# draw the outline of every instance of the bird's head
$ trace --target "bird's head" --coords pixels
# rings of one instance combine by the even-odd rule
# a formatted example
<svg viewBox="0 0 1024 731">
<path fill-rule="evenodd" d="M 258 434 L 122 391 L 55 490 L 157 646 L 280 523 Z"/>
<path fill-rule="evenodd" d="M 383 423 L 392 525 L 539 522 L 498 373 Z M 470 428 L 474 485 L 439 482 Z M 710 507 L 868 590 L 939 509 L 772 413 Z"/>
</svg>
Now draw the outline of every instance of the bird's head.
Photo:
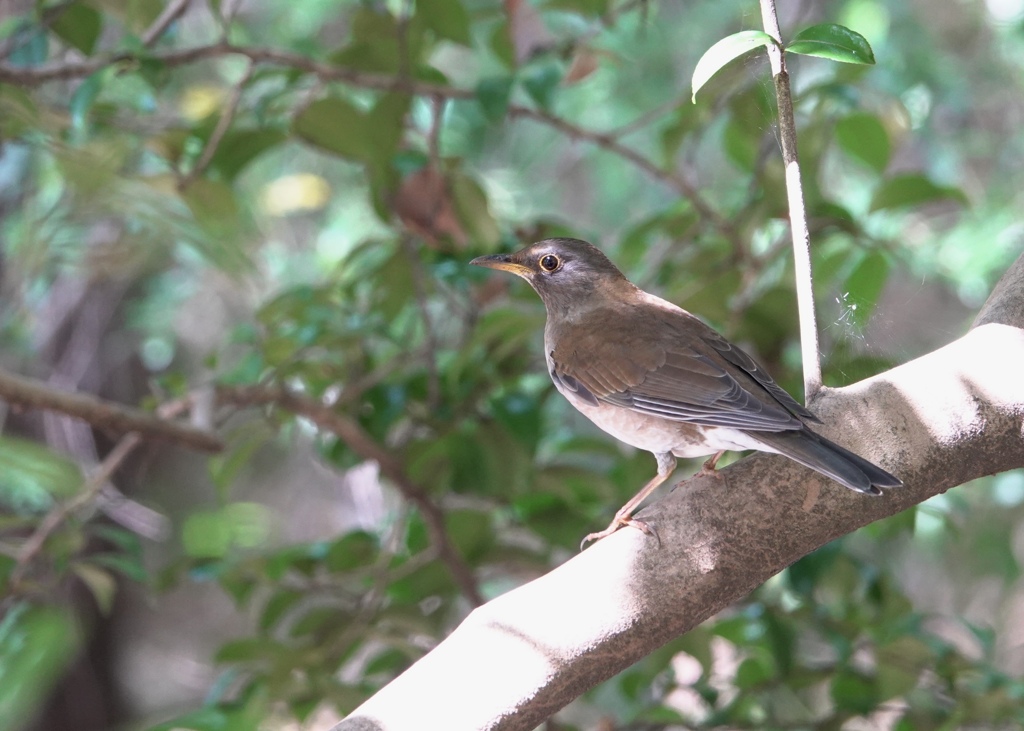
<svg viewBox="0 0 1024 731">
<path fill-rule="evenodd" d="M 549 312 L 561 312 L 567 314 L 582 308 L 589 308 L 599 305 L 604 297 L 611 297 L 622 287 L 633 288 L 626 278 L 600 250 L 585 241 L 569 238 L 544 239 L 512 254 L 500 254 L 479 257 L 469 262 L 474 265 L 511 272 L 526 280 L 540 296 Z"/>
</svg>

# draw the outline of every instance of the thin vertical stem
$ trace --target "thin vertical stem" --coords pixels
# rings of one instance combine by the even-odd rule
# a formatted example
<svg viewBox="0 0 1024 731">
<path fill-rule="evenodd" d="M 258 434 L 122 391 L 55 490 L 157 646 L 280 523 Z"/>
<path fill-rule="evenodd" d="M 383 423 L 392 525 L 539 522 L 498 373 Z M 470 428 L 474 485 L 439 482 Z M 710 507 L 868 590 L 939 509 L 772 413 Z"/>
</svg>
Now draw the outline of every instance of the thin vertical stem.
<svg viewBox="0 0 1024 731">
<path fill-rule="evenodd" d="M 809 235 L 798 157 L 796 130 L 789 77 L 786 67 L 775 0 L 759 0 L 764 30 L 777 41 L 767 47 L 777 98 L 779 123 L 793 245 L 804 379 L 805 402 L 809 403 L 822 387 L 821 367 L 819 357 L 819 346 L 814 304 Z"/>
</svg>

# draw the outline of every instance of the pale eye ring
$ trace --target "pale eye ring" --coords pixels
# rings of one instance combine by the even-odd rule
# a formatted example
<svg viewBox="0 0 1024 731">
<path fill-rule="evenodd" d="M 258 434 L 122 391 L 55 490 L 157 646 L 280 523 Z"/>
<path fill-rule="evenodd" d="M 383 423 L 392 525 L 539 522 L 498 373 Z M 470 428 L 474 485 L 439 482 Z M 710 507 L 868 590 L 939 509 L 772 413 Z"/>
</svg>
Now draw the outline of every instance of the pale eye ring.
<svg viewBox="0 0 1024 731">
<path fill-rule="evenodd" d="M 561 262 L 557 256 L 550 254 L 540 257 L 539 264 L 544 271 L 551 272 L 555 271 L 559 267 Z"/>
</svg>

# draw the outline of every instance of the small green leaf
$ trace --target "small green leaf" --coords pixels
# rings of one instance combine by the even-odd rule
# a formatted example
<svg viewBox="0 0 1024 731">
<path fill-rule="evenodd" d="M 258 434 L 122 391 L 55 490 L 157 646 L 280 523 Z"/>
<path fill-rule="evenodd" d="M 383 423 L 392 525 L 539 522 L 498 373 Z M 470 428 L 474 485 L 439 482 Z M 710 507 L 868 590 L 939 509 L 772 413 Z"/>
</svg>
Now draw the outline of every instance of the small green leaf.
<svg viewBox="0 0 1024 731">
<path fill-rule="evenodd" d="M 87 77 L 78 87 L 72 95 L 69 106 L 73 126 L 77 129 L 85 129 L 89 112 L 103 87 L 107 75 L 107 70 L 102 70 Z"/>
<path fill-rule="evenodd" d="M 488 46 L 497 59 L 508 69 L 514 69 L 517 64 L 516 52 L 512 42 L 509 26 L 505 20 L 497 24 L 491 34 Z"/>
<path fill-rule="evenodd" d="M 423 20 L 424 24 L 438 36 L 462 45 L 467 46 L 471 45 L 470 21 L 469 15 L 459 0 L 417 0 L 417 13 Z"/>
<path fill-rule="evenodd" d="M 109 572 L 90 563 L 78 563 L 73 566 L 73 571 L 78 578 L 82 580 L 93 596 L 102 614 L 107 615 L 111 610 L 116 589 L 116 583 L 113 577 Z"/>
<path fill-rule="evenodd" d="M 287 140 L 286 134 L 280 130 L 271 128 L 263 129 L 233 129 L 224 136 L 211 161 L 211 167 L 215 168 L 228 180 L 234 179 L 243 168 L 265 151 Z"/>
<path fill-rule="evenodd" d="M 263 608 L 258 623 L 260 630 L 266 632 L 274 629 L 281 619 L 304 598 L 304 594 L 295 590 L 284 589 L 278 591 L 269 598 Z"/>
<path fill-rule="evenodd" d="M 705 52 L 695 66 L 692 78 L 692 99 L 695 103 L 697 93 L 711 77 L 731 61 L 757 48 L 775 43 L 774 39 L 762 31 L 749 30 L 736 33 L 720 40 Z"/>
<path fill-rule="evenodd" d="M 514 80 L 510 77 L 491 77 L 480 80 L 475 91 L 477 100 L 480 105 L 485 117 L 490 121 L 496 123 L 502 121 L 506 113 Z"/>
<path fill-rule="evenodd" d="M 328 97 L 314 102 L 304 109 L 292 120 L 291 132 L 310 144 L 348 159 L 365 161 L 368 148 L 372 145 L 366 115 L 347 101 L 338 97 Z"/>
<path fill-rule="evenodd" d="M 523 87 L 534 101 L 543 109 L 547 109 L 550 105 L 555 88 L 561 82 L 563 71 L 560 64 L 551 62 L 541 64 L 524 74 L 522 82 Z"/>
<path fill-rule="evenodd" d="M 855 672 L 847 670 L 839 673 L 833 680 L 831 686 L 831 696 L 838 709 L 845 712 L 857 714 L 866 714 L 876 709 L 879 699 L 879 694 L 877 686 L 873 680 Z"/>
<path fill-rule="evenodd" d="M 54 33 L 64 41 L 86 55 L 90 55 L 93 51 L 101 30 L 102 22 L 102 17 L 99 12 L 83 3 L 76 2 L 70 4 L 60 12 L 50 26 Z"/>
<path fill-rule="evenodd" d="M 379 552 L 379 542 L 375 536 L 364 531 L 354 531 L 344 536 L 331 544 L 326 557 L 325 562 L 329 570 L 333 572 L 342 572 L 349 571 L 369 565 L 377 556 Z"/>
<path fill-rule="evenodd" d="M 864 112 L 856 112 L 837 122 L 835 129 L 836 139 L 839 145 L 847 155 L 867 165 L 880 173 L 884 172 L 890 159 L 891 149 L 889 137 L 881 121 L 874 115 Z"/>
<path fill-rule="evenodd" d="M 182 198 L 190 210 L 197 223 L 211 233 L 216 235 L 237 227 L 239 212 L 237 200 L 231 187 L 221 182 L 203 178 L 196 178 L 182 193 Z"/>
<path fill-rule="evenodd" d="M 809 27 L 799 32 L 786 48 L 787 52 L 830 59 L 838 62 L 869 65 L 875 63 L 873 52 L 867 40 L 861 35 L 842 25 L 827 23 Z"/>
<path fill-rule="evenodd" d="M 870 207 L 870 212 L 887 209 L 910 207 L 943 200 L 951 200 L 966 205 L 968 201 L 965 195 L 959 188 L 948 186 L 940 186 L 921 174 L 913 173 L 896 176 L 883 182 L 874 193 Z"/>
</svg>

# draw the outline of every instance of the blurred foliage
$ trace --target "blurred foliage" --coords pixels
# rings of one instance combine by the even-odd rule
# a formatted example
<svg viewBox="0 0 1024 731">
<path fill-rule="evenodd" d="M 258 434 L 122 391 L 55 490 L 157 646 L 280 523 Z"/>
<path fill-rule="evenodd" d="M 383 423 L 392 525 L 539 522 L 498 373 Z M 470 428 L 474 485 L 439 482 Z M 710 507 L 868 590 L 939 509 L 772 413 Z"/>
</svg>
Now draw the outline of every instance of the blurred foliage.
<svg viewBox="0 0 1024 731">
<path fill-rule="evenodd" d="M 584 0 L 193 4 L 165 25 L 158 2 L 121 3 L 36 3 L 0 22 L 0 220 L 4 294 L 0 326 L 7 366 L 50 373 L 54 312 L 78 286 L 123 290 L 96 363 L 127 363 L 143 375 L 145 404 L 177 398 L 213 382 L 228 395 L 215 414 L 229 443 L 195 491 L 147 492 L 154 484 L 185 486 L 198 479 L 152 463 L 131 494 L 171 515 L 175 536 L 162 551 L 106 518 L 78 463 L 58 448 L 15 436 L 0 438 L 0 582 L 0 728 L 23 728 L 71 661 L 83 626 L 67 588 L 85 588 L 103 617 L 114 611 L 125 580 L 144 586 L 158 607 L 169 589 L 215 581 L 249 621 L 243 633 L 208 653 L 223 672 L 201 707 L 155 728 L 266 728 L 328 709 L 347 713 L 439 641 L 473 606 L 556 566 L 652 473 L 650 455 L 626 452 L 553 397 L 539 348 L 543 309 L 529 288 L 466 267 L 471 257 L 552 235 L 577 235 L 601 245 L 636 282 L 698 313 L 759 355 L 790 391 L 799 392 L 796 318 L 773 90 L 762 53 L 721 65 L 692 104 L 689 79 L 701 54 L 726 35 L 759 27 L 756 3 Z M 782 25 L 801 53 L 864 61 L 874 52 L 875 67 L 790 56 L 829 383 L 853 382 L 958 336 L 968 323 L 915 304 L 922 291 L 954 292 L 964 313 L 978 305 L 1020 248 L 1024 32 L 1020 3 L 833 0 L 800 6 Z M 713 727 L 838 729 L 853 718 L 871 718 L 897 729 L 990 728 L 1024 723 L 1023 663 L 1011 648 L 1019 614 L 1023 478 L 1010 473 L 922 505 L 809 555 L 748 598 L 590 693 L 560 715 L 561 728 L 583 728 L 597 713 L 613 728 Z M 337 477 L 382 454 L 382 510 L 342 515 L 333 534 L 288 541 L 287 515 L 252 492 L 251 483 L 272 458 L 293 466 L 307 443 Z M 986 601 L 973 602 L 975 586 L 989 579 Z M 917 571 L 943 579 L 923 586 Z"/>
</svg>

